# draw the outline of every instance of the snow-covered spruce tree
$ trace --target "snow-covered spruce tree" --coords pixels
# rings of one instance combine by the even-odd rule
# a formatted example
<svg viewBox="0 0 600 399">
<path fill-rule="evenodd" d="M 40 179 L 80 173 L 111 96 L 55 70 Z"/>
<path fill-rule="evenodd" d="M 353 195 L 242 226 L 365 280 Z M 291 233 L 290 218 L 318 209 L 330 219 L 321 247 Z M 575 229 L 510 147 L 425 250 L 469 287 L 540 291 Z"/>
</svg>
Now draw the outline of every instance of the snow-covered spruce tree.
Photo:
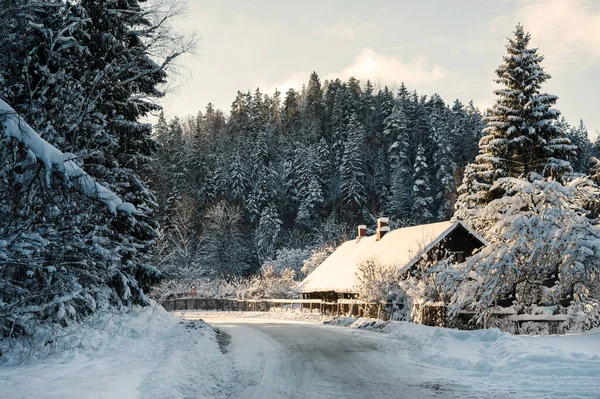
<svg viewBox="0 0 600 399">
<path fill-rule="evenodd" d="M 409 153 L 410 147 L 410 136 L 407 125 L 406 115 L 401 101 L 396 101 L 391 115 L 384 121 L 384 129 L 383 133 L 391 144 L 387 150 L 389 155 L 390 163 L 390 187 L 389 198 L 387 198 L 387 210 L 388 214 L 397 220 L 404 220 L 409 217 L 412 204 L 412 169 L 410 163 Z"/>
<path fill-rule="evenodd" d="M 429 104 L 431 111 L 430 120 L 431 136 L 434 144 L 433 157 L 435 168 L 435 181 L 438 188 L 434 197 L 433 212 L 436 220 L 441 221 L 451 219 L 453 212 L 452 196 L 456 189 L 453 174 L 456 167 L 454 163 L 452 151 L 453 134 L 458 133 L 456 130 L 451 129 L 450 125 L 448 109 L 439 95 L 435 94 L 430 99 Z M 456 137 L 461 137 L 457 134 Z"/>
<path fill-rule="evenodd" d="M 153 187 L 156 193 L 158 206 L 157 216 L 163 228 L 168 228 L 169 217 L 176 212 L 177 204 L 182 199 L 182 195 L 186 192 L 187 178 L 189 172 L 188 165 L 188 154 L 183 134 L 183 128 L 180 118 L 175 118 L 167 125 L 162 111 L 154 130 L 154 136 L 161 146 L 155 155 L 152 166 L 152 171 L 154 184 Z"/>
<path fill-rule="evenodd" d="M 589 205 L 600 192 L 597 186 L 587 178 L 568 179 L 571 168 L 567 158 L 575 150 L 561 128 L 552 123 L 560 113 L 550 107 L 557 97 L 539 93 L 540 86 L 549 76 L 543 72 L 536 49 L 528 49 L 529 35 L 518 25 L 514 39 L 509 42 L 505 63 L 497 69 L 498 81 L 506 88 L 496 91 L 498 99 L 487 120 L 486 136 L 480 140 L 480 153 L 475 163 L 467 166 L 455 217 L 473 226 L 488 239 L 489 244 L 465 263 L 441 275 L 440 280 L 453 295 L 450 305 L 450 316 L 455 317 L 464 309 L 475 311 L 475 320 L 483 324 L 498 302 L 512 304 L 519 313 L 536 313 L 543 307 L 552 307 L 553 312 L 579 316 L 569 318 L 562 327 L 568 329 L 581 322 L 585 328 L 600 322 L 597 318 L 600 301 L 599 267 L 600 255 L 600 229 L 594 225 Z"/>
<path fill-rule="evenodd" d="M 348 125 L 348 136 L 344 146 L 344 153 L 340 167 L 342 202 L 342 206 L 341 210 L 344 219 L 351 223 L 355 223 L 360 222 L 365 205 L 366 200 L 364 182 L 364 128 L 353 114 Z"/>
<path fill-rule="evenodd" d="M 274 204 L 270 204 L 261 211 L 258 227 L 255 236 L 258 260 L 262 264 L 267 260 L 275 257 L 277 247 L 277 243 L 281 228 L 282 221 L 279 218 L 278 210 Z"/>
<path fill-rule="evenodd" d="M 166 71 L 181 51 L 167 24 L 178 9 L 142 8 L 139 2 L 85 1 L 77 2 L 51 1 L 45 2 L 17 0 L 1 11 L 0 22 L 3 31 L 0 39 L 0 96 L 15 108 L 47 142 L 68 155 L 75 165 L 81 165 L 95 178 L 122 198 L 135 205 L 136 212 L 112 214 L 72 189 L 78 185 L 77 179 L 66 178 L 36 161 L 24 145 L 9 140 L 3 142 L 3 149 L 10 149 L 9 168 L 3 170 L 1 193 L 14 193 L 8 198 L 2 198 L 0 236 L 7 238 L 7 257 L 0 266 L 2 276 L 12 289 L 2 289 L 0 320 L 3 335 L 32 334 L 39 323 L 52 322 L 64 324 L 81 320 L 96 309 L 146 302 L 143 292 L 157 276 L 147 254 L 156 232 L 152 212 L 154 197 L 141 178 L 156 145 L 150 136 L 151 126 L 138 123 L 137 118 L 158 109 L 151 99 L 162 94 L 156 87 L 166 79 Z M 36 250 L 26 253 L 20 250 L 24 237 L 35 237 Z M 150 59 L 149 54 L 162 58 L 158 63 Z"/>
<path fill-rule="evenodd" d="M 528 48 L 530 36 L 521 25 L 517 25 L 514 38 L 509 40 L 504 61 L 496 70 L 496 82 L 503 87 L 494 92 L 497 96 L 496 102 L 485 119 L 487 126 L 483 131 L 485 135 L 480 141 L 479 146 L 480 150 L 475 163 L 470 166 L 465 174 L 457 204 L 455 216 L 470 223 L 474 222 L 472 211 L 493 199 L 488 192 L 490 186 L 498 179 L 504 177 L 526 178 L 532 172 L 559 180 L 572 171 L 568 158 L 575 149 L 562 130 L 552 122 L 560 115 L 559 111 L 551 107 L 557 100 L 556 96 L 540 92 L 541 86 L 551 76 L 543 70 L 541 63 L 544 57 L 537 53 L 537 48 Z"/>
<path fill-rule="evenodd" d="M 579 125 L 572 128 L 568 127 L 566 134 L 569 139 L 576 147 L 575 153 L 570 157 L 570 161 L 575 172 L 586 174 L 592 165 L 591 156 L 592 158 L 592 144 L 589 138 L 587 129 L 582 119 L 580 120 Z M 567 124 L 564 120 L 563 123 Z"/>
<path fill-rule="evenodd" d="M 317 221 L 320 215 L 320 209 L 324 201 L 321 187 L 317 179 L 313 178 L 308 181 L 308 186 L 304 192 L 298 210 L 296 218 L 296 223 L 300 226 L 308 228 L 315 228 L 317 225 Z"/>
<path fill-rule="evenodd" d="M 248 248 L 251 244 L 249 237 L 244 237 L 242 230 L 243 214 L 239 207 L 235 205 L 231 205 L 221 200 L 206 210 L 202 226 L 204 235 L 200 251 L 200 260 L 206 267 L 208 273 L 218 276 L 242 276 L 250 270 Z"/>
<path fill-rule="evenodd" d="M 413 203 L 411 213 L 411 218 L 418 224 L 424 224 L 432 221 L 433 217 L 431 210 L 431 206 L 433 202 L 431 195 L 431 190 L 424 150 L 422 146 L 419 145 L 415 162 L 413 179 L 414 183 L 413 188 Z"/>
</svg>

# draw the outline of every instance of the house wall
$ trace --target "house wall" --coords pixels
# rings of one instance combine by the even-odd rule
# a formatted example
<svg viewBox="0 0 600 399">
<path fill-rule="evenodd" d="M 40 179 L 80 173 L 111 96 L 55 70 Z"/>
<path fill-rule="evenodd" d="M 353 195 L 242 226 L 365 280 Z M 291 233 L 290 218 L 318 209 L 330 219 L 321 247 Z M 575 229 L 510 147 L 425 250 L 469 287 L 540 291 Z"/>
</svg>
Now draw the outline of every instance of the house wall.
<svg viewBox="0 0 600 399">
<path fill-rule="evenodd" d="M 464 228 L 459 225 L 455 230 L 448 234 L 448 236 L 428 252 L 428 260 L 422 260 L 411 267 L 410 270 L 414 275 L 417 269 L 422 268 L 425 270 L 424 265 L 437 257 L 441 260 L 446 258 L 449 253 L 463 252 L 465 257 L 471 256 L 475 250 L 483 246 L 481 242 Z"/>
</svg>

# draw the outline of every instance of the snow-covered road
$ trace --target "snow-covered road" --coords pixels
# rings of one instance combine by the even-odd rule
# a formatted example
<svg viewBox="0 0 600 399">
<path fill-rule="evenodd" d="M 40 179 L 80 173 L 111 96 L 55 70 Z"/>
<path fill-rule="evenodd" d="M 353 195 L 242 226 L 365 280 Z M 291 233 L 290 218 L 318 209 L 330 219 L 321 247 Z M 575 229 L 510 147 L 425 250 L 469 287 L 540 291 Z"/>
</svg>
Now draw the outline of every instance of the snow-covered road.
<svg viewBox="0 0 600 399">
<path fill-rule="evenodd" d="M 410 398 L 433 397 L 505 397 L 507 392 L 488 393 L 473 391 L 471 387 L 440 375 L 435 368 L 412 363 L 400 342 L 377 332 L 314 324 L 225 317 L 202 317 L 206 322 L 230 335 L 232 340 L 227 347 L 228 353 L 235 361 L 241 371 L 239 383 L 242 391 L 234 395 L 244 398 L 304 398 L 308 397 L 341 398 L 382 398 L 395 397 Z"/>
</svg>

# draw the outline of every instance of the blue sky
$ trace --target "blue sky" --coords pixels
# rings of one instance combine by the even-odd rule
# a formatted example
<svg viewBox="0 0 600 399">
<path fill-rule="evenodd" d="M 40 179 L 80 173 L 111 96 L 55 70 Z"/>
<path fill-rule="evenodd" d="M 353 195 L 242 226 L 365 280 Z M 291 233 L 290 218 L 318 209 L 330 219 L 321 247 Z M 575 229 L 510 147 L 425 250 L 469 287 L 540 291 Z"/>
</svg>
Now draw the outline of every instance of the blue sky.
<svg viewBox="0 0 600 399">
<path fill-rule="evenodd" d="M 186 19 L 177 22 L 183 30 L 197 32 L 200 38 L 197 54 L 182 60 L 183 72 L 179 83 L 163 103 L 168 114 L 183 116 L 196 113 L 210 102 L 227 111 L 237 91 L 260 89 L 271 94 L 277 86 L 283 92 L 290 87 L 300 87 L 314 69 L 324 79 L 334 77 L 346 79 L 351 76 L 393 86 L 401 82 L 423 94 L 439 93 L 448 103 L 457 98 L 464 102 L 471 99 L 482 109 L 494 103 L 494 71 L 501 61 L 507 39 L 519 21 L 532 33 L 532 43 L 546 58 L 543 65 L 553 78 L 544 87 L 545 91 L 560 97 L 557 107 L 573 125 L 583 118 L 592 137 L 600 127 L 600 0 L 471 0 L 369 1 L 355 0 L 333 1 L 280 1 L 188 0 Z"/>
</svg>

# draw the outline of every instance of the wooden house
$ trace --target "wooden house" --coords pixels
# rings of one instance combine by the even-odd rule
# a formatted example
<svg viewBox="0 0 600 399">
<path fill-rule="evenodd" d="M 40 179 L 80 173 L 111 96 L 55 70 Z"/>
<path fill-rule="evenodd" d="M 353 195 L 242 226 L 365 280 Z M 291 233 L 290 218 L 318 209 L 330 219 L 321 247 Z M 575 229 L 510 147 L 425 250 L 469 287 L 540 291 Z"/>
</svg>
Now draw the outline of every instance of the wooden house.
<svg viewBox="0 0 600 399">
<path fill-rule="evenodd" d="M 344 242 L 318 267 L 299 284 L 298 288 L 305 299 L 320 299 L 329 303 L 358 298 L 358 290 L 360 274 L 359 265 L 366 260 L 376 260 L 379 264 L 397 267 L 401 273 L 412 273 L 422 261 L 436 257 L 446 258 L 451 255 L 457 262 L 461 262 L 476 249 L 486 245 L 486 240 L 460 222 L 443 222 L 402 228 L 390 231 L 387 218 L 380 218 L 378 222 L 377 233 L 371 236 L 366 236 L 366 225 L 358 226 L 358 235 L 355 239 Z"/>
</svg>

